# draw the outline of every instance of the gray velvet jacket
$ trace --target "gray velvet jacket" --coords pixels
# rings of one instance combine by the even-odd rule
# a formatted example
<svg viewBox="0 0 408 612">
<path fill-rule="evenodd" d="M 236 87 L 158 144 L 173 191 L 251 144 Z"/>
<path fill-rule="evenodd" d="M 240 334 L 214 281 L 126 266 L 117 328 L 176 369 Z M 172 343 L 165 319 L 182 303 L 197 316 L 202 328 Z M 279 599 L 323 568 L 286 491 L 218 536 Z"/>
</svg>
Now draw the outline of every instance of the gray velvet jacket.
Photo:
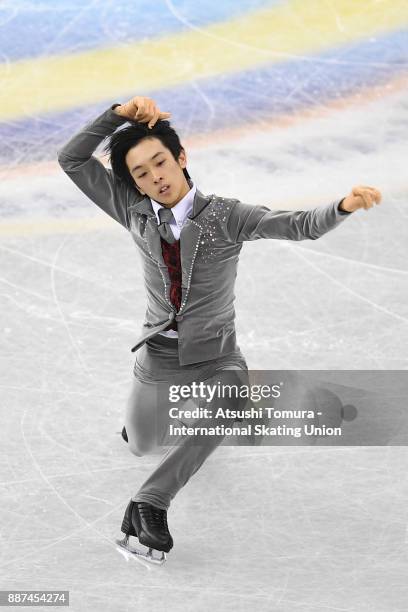
<svg viewBox="0 0 408 612">
<path fill-rule="evenodd" d="M 182 304 L 177 313 L 169 298 L 170 278 L 162 256 L 160 236 L 155 215 L 149 198 L 142 196 L 134 189 L 118 178 L 93 155 L 97 146 L 127 120 L 114 112 L 115 103 L 94 120 L 89 122 L 58 151 L 58 161 L 63 170 L 85 195 L 129 231 L 142 257 L 147 298 L 147 308 L 140 336 L 131 351 L 136 351 L 151 337 L 165 329 L 174 318 L 178 321 L 178 347 L 180 364 L 184 365 L 217 358 L 236 349 L 234 290 L 239 255 L 244 242 L 261 238 L 294 240 L 317 239 L 340 224 L 350 214 L 337 209 L 341 200 L 306 211 L 271 210 L 265 206 L 251 205 L 234 199 L 202 194 L 197 188 L 192 211 L 181 230 L 180 245 L 182 268 Z"/>
</svg>

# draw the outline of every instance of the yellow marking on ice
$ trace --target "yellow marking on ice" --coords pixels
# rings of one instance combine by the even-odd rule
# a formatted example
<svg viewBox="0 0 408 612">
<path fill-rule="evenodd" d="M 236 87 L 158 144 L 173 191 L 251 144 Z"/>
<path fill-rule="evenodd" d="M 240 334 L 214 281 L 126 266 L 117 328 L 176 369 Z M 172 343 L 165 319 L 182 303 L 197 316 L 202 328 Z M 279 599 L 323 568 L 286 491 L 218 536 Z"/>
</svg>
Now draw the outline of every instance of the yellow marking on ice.
<svg viewBox="0 0 408 612">
<path fill-rule="evenodd" d="M 183 143 L 188 150 L 203 148 L 218 144 L 224 144 L 251 134 L 258 130 L 263 132 L 273 129 L 288 129 L 293 125 L 320 117 L 327 116 L 351 107 L 360 108 L 365 105 L 408 88 L 408 77 L 404 75 L 399 75 L 385 84 L 364 87 L 347 96 L 327 101 L 320 105 L 299 109 L 296 113 L 280 114 L 269 119 L 264 114 L 261 121 L 254 121 L 237 127 L 225 128 L 202 134 L 198 133 L 185 138 Z M 63 172 L 57 160 L 45 161 L 8 165 L 4 164 L 0 165 L 0 182 L 22 178 L 51 176 Z M 96 155 L 105 165 L 109 164 L 108 156 Z"/>
<path fill-rule="evenodd" d="M 289 0 L 284 4 L 248 13 L 227 21 L 215 23 L 202 28 L 193 26 L 185 31 L 145 40 L 77 53 L 41 58 L 26 59 L 0 64 L 1 85 L 0 110 L 0 121 L 28 118 L 42 114 L 64 111 L 76 106 L 93 104 L 104 101 L 123 102 L 135 95 L 147 95 L 149 91 L 176 86 L 191 81 L 245 70 L 264 64 L 295 59 L 395 29 L 401 29 L 408 21 L 408 2 L 404 0 L 383 0 L 379 2 L 357 2 L 353 0 L 332 0 L 325 2 L 318 0 Z"/>
</svg>

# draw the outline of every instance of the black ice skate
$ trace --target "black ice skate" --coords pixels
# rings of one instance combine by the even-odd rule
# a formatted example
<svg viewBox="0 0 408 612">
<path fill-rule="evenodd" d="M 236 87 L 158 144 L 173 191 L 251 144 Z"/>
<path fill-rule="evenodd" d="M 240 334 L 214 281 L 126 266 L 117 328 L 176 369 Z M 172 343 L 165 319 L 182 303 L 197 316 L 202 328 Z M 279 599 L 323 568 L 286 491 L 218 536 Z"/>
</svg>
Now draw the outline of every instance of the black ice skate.
<svg viewBox="0 0 408 612">
<path fill-rule="evenodd" d="M 173 539 L 169 532 L 167 522 L 167 511 L 156 507 L 145 502 L 135 502 L 131 499 L 125 511 L 121 529 L 125 536 L 122 540 L 116 540 L 116 542 L 121 548 L 134 555 L 145 558 L 149 562 L 157 564 L 163 564 L 166 560 L 166 555 L 173 546 Z M 129 540 L 130 535 L 137 537 L 140 544 L 147 548 L 145 551 L 131 546 Z M 161 553 L 155 556 L 154 552 Z"/>
</svg>

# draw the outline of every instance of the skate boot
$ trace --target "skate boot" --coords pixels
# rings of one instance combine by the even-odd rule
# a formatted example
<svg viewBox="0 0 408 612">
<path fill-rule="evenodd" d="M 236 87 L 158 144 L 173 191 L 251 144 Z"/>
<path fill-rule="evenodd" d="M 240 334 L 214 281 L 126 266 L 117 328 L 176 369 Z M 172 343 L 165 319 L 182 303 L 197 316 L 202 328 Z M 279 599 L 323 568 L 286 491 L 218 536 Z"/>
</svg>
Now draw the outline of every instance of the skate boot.
<svg viewBox="0 0 408 612">
<path fill-rule="evenodd" d="M 161 564 L 166 561 L 166 555 L 173 546 L 173 539 L 169 532 L 167 522 L 167 511 L 156 507 L 146 502 L 135 502 L 130 500 L 125 512 L 121 528 L 126 537 L 122 540 L 116 540 L 117 544 L 128 552 L 137 556 L 142 557 L 152 563 Z M 143 545 L 146 549 L 135 548 L 130 545 L 129 540 L 130 535 L 138 538 L 139 544 Z M 158 551 L 161 554 L 153 554 Z"/>
</svg>

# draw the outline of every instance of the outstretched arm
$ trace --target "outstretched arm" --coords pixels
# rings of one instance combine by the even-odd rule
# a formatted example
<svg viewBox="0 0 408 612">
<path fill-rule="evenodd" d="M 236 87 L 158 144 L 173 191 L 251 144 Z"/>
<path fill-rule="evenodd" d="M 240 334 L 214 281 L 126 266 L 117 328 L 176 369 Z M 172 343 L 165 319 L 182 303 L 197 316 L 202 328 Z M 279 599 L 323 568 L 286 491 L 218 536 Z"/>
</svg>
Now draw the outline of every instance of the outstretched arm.
<svg viewBox="0 0 408 612">
<path fill-rule="evenodd" d="M 230 214 L 226 225 L 228 237 L 232 242 L 240 242 L 254 240 L 262 238 L 270 238 L 292 240 L 298 241 L 308 239 L 315 240 L 336 227 L 342 222 L 353 212 L 359 208 L 371 208 L 374 202 L 379 204 L 382 196 L 378 190 L 368 187 L 355 187 L 350 195 L 340 200 L 335 201 L 325 206 L 321 206 L 311 210 L 303 211 L 272 210 L 265 206 L 254 206 L 237 201 L 231 208 Z"/>
<path fill-rule="evenodd" d="M 138 96 L 123 105 L 115 103 L 95 119 L 89 122 L 66 143 L 58 152 L 58 161 L 62 169 L 84 194 L 114 219 L 129 230 L 130 224 L 128 208 L 138 200 L 142 198 L 135 189 L 115 175 L 111 169 L 106 168 L 100 160 L 93 154 L 99 144 L 120 126 L 130 119 L 143 122 L 149 121 L 149 128 L 160 118 L 168 117 L 170 113 L 160 113 L 152 99 Z"/>
</svg>

